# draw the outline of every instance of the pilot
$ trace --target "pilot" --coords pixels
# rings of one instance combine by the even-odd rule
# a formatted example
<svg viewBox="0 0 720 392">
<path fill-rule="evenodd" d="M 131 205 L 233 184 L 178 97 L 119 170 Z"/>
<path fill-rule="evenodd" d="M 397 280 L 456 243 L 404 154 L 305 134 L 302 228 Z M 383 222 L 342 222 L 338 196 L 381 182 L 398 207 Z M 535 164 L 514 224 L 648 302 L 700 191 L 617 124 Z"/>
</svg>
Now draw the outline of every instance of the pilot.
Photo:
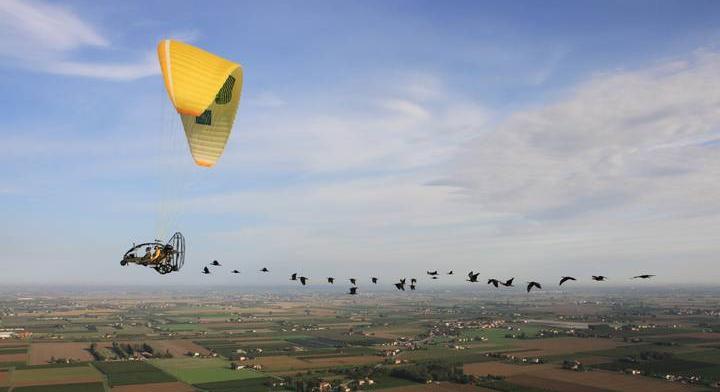
<svg viewBox="0 0 720 392">
<path fill-rule="evenodd" d="M 154 253 L 151 258 L 152 261 L 156 261 L 157 260 L 161 257 L 162 253 L 161 250 L 162 250 L 161 246 L 156 245 L 154 248 L 155 249 Z"/>
<path fill-rule="evenodd" d="M 145 248 L 145 252 L 144 259 L 150 259 L 152 255 L 151 246 L 150 248 L 149 246 Z"/>
</svg>

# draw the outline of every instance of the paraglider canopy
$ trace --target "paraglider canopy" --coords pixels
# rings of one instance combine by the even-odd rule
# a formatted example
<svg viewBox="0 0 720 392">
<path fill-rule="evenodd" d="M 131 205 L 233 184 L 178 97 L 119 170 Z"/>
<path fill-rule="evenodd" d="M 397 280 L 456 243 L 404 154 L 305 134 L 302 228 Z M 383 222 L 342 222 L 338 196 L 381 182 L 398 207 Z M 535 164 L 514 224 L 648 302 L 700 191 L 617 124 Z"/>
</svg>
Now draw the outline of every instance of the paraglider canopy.
<svg viewBox="0 0 720 392">
<path fill-rule="evenodd" d="M 200 166 L 213 167 L 223 152 L 232 128 L 239 103 L 243 80 L 243 74 L 241 65 L 218 56 L 191 45 L 176 40 L 162 40 L 158 46 L 158 56 L 166 87 L 171 102 L 180 115 L 193 159 Z"/>
</svg>

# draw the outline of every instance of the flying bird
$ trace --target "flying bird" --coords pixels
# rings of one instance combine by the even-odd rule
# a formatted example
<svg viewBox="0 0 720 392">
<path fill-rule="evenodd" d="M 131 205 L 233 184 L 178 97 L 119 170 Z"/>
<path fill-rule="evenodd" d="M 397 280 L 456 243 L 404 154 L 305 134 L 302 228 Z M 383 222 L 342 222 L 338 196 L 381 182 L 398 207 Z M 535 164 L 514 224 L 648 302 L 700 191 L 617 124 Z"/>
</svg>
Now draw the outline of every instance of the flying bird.
<svg viewBox="0 0 720 392">
<path fill-rule="evenodd" d="M 433 276 L 430 278 L 434 280 L 438 279 L 438 276 Z"/>
<path fill-rule="evenodd" d="M 400 279 L 400 284 L 405 285 L 406 283 L 406 278 L 402 278 L 404 279 Z"/>
<path fill-rule="evenodd" d="M 333 284 L 334 284 L 334 282 L 335 278 L 331 277 L 328 277 L 327 279 L 328 283 Z"/>
<path fill-rule="evenodd" d="M 654 277 L 655 275 L 648 274 L 644 274 L 642 275 L 635 276 L 631 279 L 648 279 Z"/>
<path fill-rule="evenodd" d="M 474 273 L 471 271 L 468 275 L 469 279 L 467 281 L 476 283 L 477 281 L 478 283 L 478 277 L 480 273 Z"/>
<path fill-rule="evenodd" d="M 259 271 L 264 272 L 269 272 L 268 268 L 264 267 Z"/>
<path fill-rule="evenodd" d="M 514 287 L 513 285 L 514 277 L 513 277 L 504 282 L 505 283 L 501 282 L 499 283 L 506 287 Z"/>
<path fill-rule="evenodd" d="M 410 288 L 413 292 L 416 288 L 415 284 L 411 284 L 410 287 Z"/>
<path fill-rule="evenodd" d="M 217 260 L 213 260 L 210 264 L 210 265 L 215 266 L 221 266 L 221 265 Z"/>
<path fill-rule="evenodd" d="M 239 274 L 240 272 L 239 270 L 235 269 L 236 270 L 232 270 L 231 273 L 235 274 Z"/>
<path fill-rule="evenodd" d="M 356 295 L 357 293 L 358 288 L 356 287 L 350 287 L 349 292 L 350 295 Z"/>
<path fill-rule="evenodd" d="M 438 275 L 438 271 L 436 270 L 434 271 L 426 271 L 426 274 L 431 276 L 435 276 Z"/>
<path fill-rule="evenodd" d="M 415 278 L 411 278 L 411 284 L 414 285 L 417 281 L 417 279 Z"/>
<path fill-rule="evenodd" d="M 453 272 L 455 271 L 451 270 L 446 274 L 448 275 L 452 275 L 455 273 Z"/>
<path fill-rule="evenodd" d="M 351 283 L 352 284 L 356 286 L 356 279 L 354 278 L 350 278 L 349 280 Z"/>
<path fill-rule="evenodd" d="M 309 279 L 309 278 L 302 276 L 300 277 L 299 278 L 299 279 L 302 285 L 305 286 L 307 282 Z"/>
<path fill-rule="evenodd" d="M 202 271 L 203 274 L 209 274 L 211 273 L 208 267 L 206 266 L 205 266 Z"/>
<path fill-rule="evenodd" d="M 528 294 L 534 286 L 535 287 L 538 289 L 542 289 L 542 287 L 540 283 L 533 281 L 529 282 L 528 281 L 527 289 Z"/>
<path fill-rule="evenodd" d="M 593 280 L 598 281 L 603 281 L 607 280 L 607 277 L 601 275 L 597 276 L 593 275 L 592 278 Z"/>
<path fill-rule="evenodd" d="M 488 279 L 487 284 L 491 284 L 495 286 L 497 288 L 499 287 L 499 283 L 501 283 L 496 279 Z"/>
<path fill-rule="evenodd" d="M 372 282 L 372 283 L 377 284 L 378 280 L 378 278 L 377 277 L 373 277 L 371 278 Z"/>
<path fill-rule="evenodd" d="M 290 280 L 294 280 L 293 281 L 297 280 L 297 273 L 293 273 L 290 278 Z"/>
<path fill-rule="evenodd" d="M 563 276 L 560 281 L 559 284 L 559 286 L 562 286 L 566 281 L 573 280 L 571 281 L 575 281 L 577 280 L 573 277 L 569 276 Z"/>
<path fill-rule="evenodd" d="M 399 290 L 405 291 L 405 286 L 404 282 L 400 281 L 402 282 L 396 283 L 395 282 L 395 287 Z"/>
</svg>

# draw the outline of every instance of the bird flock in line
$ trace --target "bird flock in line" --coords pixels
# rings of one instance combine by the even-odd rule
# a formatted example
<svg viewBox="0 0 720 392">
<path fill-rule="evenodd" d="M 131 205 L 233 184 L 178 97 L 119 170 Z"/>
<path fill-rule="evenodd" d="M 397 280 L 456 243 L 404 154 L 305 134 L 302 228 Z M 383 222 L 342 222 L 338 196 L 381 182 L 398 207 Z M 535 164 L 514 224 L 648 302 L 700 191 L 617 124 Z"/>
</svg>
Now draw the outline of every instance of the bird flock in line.
<svg viewBox="0 0 720 392">
<path fill-rule="evenodd" d="M 487 280 L 487 285 L 493 285 L 496 289 L 501 286 L 508 287 L 515 287 L 513 284 L 515 277 L 503 281 L 493 278 Z M 298 272 L 290 275 L 290 281 L 299 281 L 302 286 L 306 286 L 310 278 L 303 276 L 298 276 Z M 353 295 L 358 294 L 357 278 L 348 278 L 351 285 L 348 294 Z M 542 290 L 542 286 L 539 282 L 533 281 L 528 281 L 526 288 L 528 294 L 533 288 Z M 473 283 L 478 283 L 479 272 L 470 271 L 467 275 L 468 279 L 466 281 Z M 211 274 L 210 266 L 215 267 L 222 265 L 216 260 L 213 260 L 209 265 L 203 268 L 202 274 Z M 393 285 L 398 290 L 405 291 L 407 278 L 403 278 Z M 560 286 L 569 281 L 577 281 L 576 277 L 568 276 L 562 276 L 558 285 Z M 435 280 L 439 278 L 439 273 L 436 269 L 435 271 L 426 271 L 426 275 Z M 592 280 L 600 282 L 607 281 L 608 277 L 601 275 L 592 275 Z M 651 274 L 644 274 L 635 276 L 630 279 L 649 279 L 655 276 Z M 417 282 L 417 278 L 411 278 L 409 288 L 411 291 L 416 289 Z M 327 281 L 330 285 L 335 283 L 336 278 L 332 277 L 327 277 Z M 377 286 L 379 280 L 377 277 L 371 277 L 371 282 Z M 268 268 L 264 267 L 258 271 L 265 273 L 270 272 Z M 239 270 L 235 269 L 230 272 L 234 274 L 240 274 Z M 450 270 L 446 275 L 454 275 L 454 271 Z"/>
</svg>

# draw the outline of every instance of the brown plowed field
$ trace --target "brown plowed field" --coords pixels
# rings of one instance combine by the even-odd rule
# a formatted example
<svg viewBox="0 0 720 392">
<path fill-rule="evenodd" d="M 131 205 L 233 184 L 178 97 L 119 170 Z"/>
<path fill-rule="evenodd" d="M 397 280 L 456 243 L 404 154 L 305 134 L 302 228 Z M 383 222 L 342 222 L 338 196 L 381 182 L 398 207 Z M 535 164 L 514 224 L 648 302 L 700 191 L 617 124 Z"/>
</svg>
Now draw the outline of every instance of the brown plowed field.
<svg viewBox="0 0 720 392">
<path fill-rule="evenodd" d="M 579 352 L 586 352 L 612 349 L 624 344 L 614 341 L 610 339 L 565 337 L 561 338 L 535 339 L 518 340 L 514 348 L 518 350 L 527 350 L 522 352 L 517 351 L 516 355 L 521 356 L 546 356 Z"/>
<path fill-rule="evenodd" d="M 4 354 L 0 355 L 0 363 L 7 362 L 25 362 L 27 359 L 27 354 L 19 353 L 21 354 Z"/>
<path fill-rule="evenodd" d="M 478 387 L 471 385 L 452 384 L 446 383 L 441 383 L 439 384 L 423 384 L 411 385 L 400 387 L 390 388 L 381 390 L 384 392 L 495 392 L 494 390 Z"/>
<path fill-rule="evenodd" d="M 15 370 L 12 376 L 12 385 L 16 387 L 21 386 L 44 385 L 84 383 L 102 382 L 103 378 L 101 374 L 93 368 L 87 366 L 85 367 L 55 368 L 47 369 L 29 369 Z"/>
<path fill-rule="evenodd" d="M 28 363 L 31 365 L 38 365 L 47 364 L 52 357 L 72 359 L 83 361 L 92 361 L 93 357 L 87 350 L 89 347 L 89 343 L 35 343 L 30 346 L 28 354 Z"/>
<path fill-rule="evenodd" d="M 627 375 L 617 372 L 609 372 L 596 370 L 587 372 L 577 372 L 556 368 L 558 369 L 550 369 L 530 375 L 521 375 L 508 377 L 506 381 L 513 383 L 529 385 L 530 382 L 538 382 L 538 380 L 532 380 L 528 381 L 527 377 L 541 378 L 548 381 L 542 381 L 544 386 L 554 385 L 554 381 L 558 381 L 564 383 L 576 384 L 588 387 L 598 388 L 599 385 L 606 390 L 622 392 L 650 391 L 657 392 L 670 392 L 689 391 L 700 390 L 696 388 L 648 377 Z"/>
<path fill-rule="evenodd" d="M 329 367 L 347 365 L 364 365 L 383 361 L 383 357 L 372 355 L 368 355 L 364 356 L 355 356 L 341 357 L 323 358 L 309 359 L 303 360 L 310 363 L 316 367 Z"/>
<path fill-rule="evenodd" d="M 606 392 L 610 390 L 606 389 L 602 389 L 589 386 L 556 380 L 542 378 L 530 375 L 519 375 L 507 380 L 514 384 L 529 387 L 542 387 L 542 388 L 558 392 Z"/>
</svg>

